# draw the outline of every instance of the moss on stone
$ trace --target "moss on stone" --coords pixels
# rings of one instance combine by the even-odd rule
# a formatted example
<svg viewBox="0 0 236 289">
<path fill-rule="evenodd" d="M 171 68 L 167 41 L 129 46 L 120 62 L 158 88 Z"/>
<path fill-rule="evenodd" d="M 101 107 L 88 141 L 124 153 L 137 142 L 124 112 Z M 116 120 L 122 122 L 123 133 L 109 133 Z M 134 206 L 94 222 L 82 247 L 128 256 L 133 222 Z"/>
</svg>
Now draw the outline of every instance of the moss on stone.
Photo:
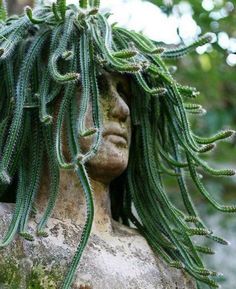
<svg viewBox="0 0 236 289">
<path fill-rule="evenodd" d="M 27 285 L 28 285 L 27 289 L 56 289 L 57 287 L 57 280 L 58 282 L 57 274 L 49 272 L 46 268 L 41 265 L 40 265 L 33 267 L 33 269 Z"/>
<path fill-rule="evenodd" d="M 15 263 L 8 261 L 7 261 L 3 263 L 5 264 L 0 264 L 0 288 L 3 289 L 19 289 L 20 287 L 20 285 L 21 275 L 17 265 Z"/>
<path fill-rule="evenodd" d="M 58 284 L 61 280 L 62 275 L 60 271 L 56 272 L 60 269 L 55 269 L 52 271 L 40 264 L 32 267 L 31 273 L 26 271 L 24 273 L 16 262 L 7 260 L 4 264 L 0 263 L 0 289 L 17 289 L 25 287 L 24 289 L 58 289 Z M 28 277 L 23 274 L 27 274 L 28 272 Z"/>
</svg>

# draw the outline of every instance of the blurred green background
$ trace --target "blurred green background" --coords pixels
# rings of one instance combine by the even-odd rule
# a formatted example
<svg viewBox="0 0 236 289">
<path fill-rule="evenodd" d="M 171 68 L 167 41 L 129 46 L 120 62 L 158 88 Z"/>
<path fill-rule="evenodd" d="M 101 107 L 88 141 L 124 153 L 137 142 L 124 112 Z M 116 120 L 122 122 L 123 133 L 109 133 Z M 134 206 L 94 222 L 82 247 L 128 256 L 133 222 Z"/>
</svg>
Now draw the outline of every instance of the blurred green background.
<svg viewBox="0 0 236 289">
<path fill-rule="evenodd" d="M 193 129 L 201 135 L 210 135 L 221 129 L 228 128 L 236 129 L 236 1 L 216 0 L 201 0 L 185 1 L 163 0 L 102 0 L 102 9 L 111 11 L 115 14 L 111 17 L 111 21 L 118 21 L 121 25 L 143 32 L 155 40 L 174 47 L 183 44 L 191 43 L 198 36 L 210 31 L 214 33 L 215 42 L 201 47 L 179 60 L 171 61 L 169 65 L 178 67 L 175 76 L 181 83 L 196 87 L 200 92 L 200 96 L 195 100 L 206 108 L 207 114 L 197 117 L 191 117 Z M 212 257 L 207 258 L 206 262 L 217 271 L 221 271 L 225 276 L 218 278 L 223 289 L 231 289 L 236 288 L 236 219 L 234 215 L 227 215 L 217 212 L 207 205 L 200 196 L 196 194 L 195 199 L 204 219 L 216 232 L 231 242 L 230 247 L 215 246 L 216 254 Z M 205 182 L 214 196 L 225 202 L 236 202 L 236 178 L 219 178 L 210 179 L 204 176 Z M 236 168 L 236 136 L 228 142 L 223 142 L 209 155 L 210 163 L 216 166 Z M 33 0 L 8 0 L 8 8 L 10 14 L 18 13 L 22 11 L 25 4 L 33 5 Z M 173 196 L 176 189 L 172 186 Z M 194 187 L 192 193 L 194 194 Z"/>
</svg>

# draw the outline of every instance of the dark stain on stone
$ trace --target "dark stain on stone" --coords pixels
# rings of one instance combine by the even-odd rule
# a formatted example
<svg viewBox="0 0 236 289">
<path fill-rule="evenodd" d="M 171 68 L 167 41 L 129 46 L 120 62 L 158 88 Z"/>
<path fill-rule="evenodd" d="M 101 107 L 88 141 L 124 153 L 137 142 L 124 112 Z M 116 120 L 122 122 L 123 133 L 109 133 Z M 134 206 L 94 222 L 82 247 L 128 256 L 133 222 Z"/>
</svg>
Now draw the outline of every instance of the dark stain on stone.
<svg viewBox="0 0 236 289">
<path fill-rule="evenodd" d="M 55 225 L 52 229 L 51 227 L 50 231 L 55 237 L 58 237 L 59 231 L 59 227 L 60 227 L 58 223 L 57 225 Z"/>
</svg>

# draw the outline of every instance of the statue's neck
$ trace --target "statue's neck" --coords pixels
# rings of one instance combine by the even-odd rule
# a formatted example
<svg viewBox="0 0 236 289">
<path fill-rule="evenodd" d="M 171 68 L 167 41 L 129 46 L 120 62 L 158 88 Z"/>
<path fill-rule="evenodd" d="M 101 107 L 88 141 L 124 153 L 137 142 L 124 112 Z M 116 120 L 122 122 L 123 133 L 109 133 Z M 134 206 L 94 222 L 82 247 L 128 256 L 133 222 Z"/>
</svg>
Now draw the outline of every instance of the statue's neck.
<svg viewBox="0 0 236 289">
<path fill-rule="evenodd" d="M 62 220 L 68 219 L 75 224 L 82 225 L 85 223 L 86 211 L 86 204 L 84 194 L 79 181 L 78 177 L 74 171 L 60 171 L 60 179 L 59 192 L 57 200 L 55 207 L 53 211 L 52 217 Z M 110 203 L 109 190 L 109 185 L 106 185 L 101 182 L 90 179 L 93 190 L 94 202 L 94 220 L 93 225 L 92 232 L 97 233 L 104 233 L 112 231 L 112 223 Z M 46 207 L 49 194 L 49 180 L 45 175 L 39 194 L 37 198 L 37 208 L 40 213 L 44 211 Z"/>
</svg>

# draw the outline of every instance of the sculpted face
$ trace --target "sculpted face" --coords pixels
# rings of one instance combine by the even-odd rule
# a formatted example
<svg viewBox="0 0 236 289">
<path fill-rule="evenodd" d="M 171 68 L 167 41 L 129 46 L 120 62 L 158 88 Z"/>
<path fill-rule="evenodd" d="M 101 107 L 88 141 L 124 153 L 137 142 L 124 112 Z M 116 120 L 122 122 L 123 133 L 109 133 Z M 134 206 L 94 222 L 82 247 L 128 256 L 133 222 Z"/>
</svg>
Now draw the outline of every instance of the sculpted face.
<svg viewBox="0 0 236 289">
<path fill-rule="evenodd" d="M 117 74 L 107 73 L 104 72 L 100 77 L 99 82 L 99 88 L 101 97 L 100 108 L 102 116 L 103 128 L 101 145 L 96 156 L 89 161 L 87 166 L 89 171 L 89 174 L 93 179 L 108 183 L 121 174 L 126 169 L 128 162 L 129 150 L 131 139 L 131 129 L 130 112 L 128 104 L 130 97 L 130 91 L 128 81 L 126 78 Z M 88 151 L 93 141 L 93 137 L 86 137 L 81 140 L 81 149 L 84 153 Z M 92 107 L 90 103 L 86 118 L 86 127 L 88 128 L 93 127 L 92 114 Z"/>
</svg>

